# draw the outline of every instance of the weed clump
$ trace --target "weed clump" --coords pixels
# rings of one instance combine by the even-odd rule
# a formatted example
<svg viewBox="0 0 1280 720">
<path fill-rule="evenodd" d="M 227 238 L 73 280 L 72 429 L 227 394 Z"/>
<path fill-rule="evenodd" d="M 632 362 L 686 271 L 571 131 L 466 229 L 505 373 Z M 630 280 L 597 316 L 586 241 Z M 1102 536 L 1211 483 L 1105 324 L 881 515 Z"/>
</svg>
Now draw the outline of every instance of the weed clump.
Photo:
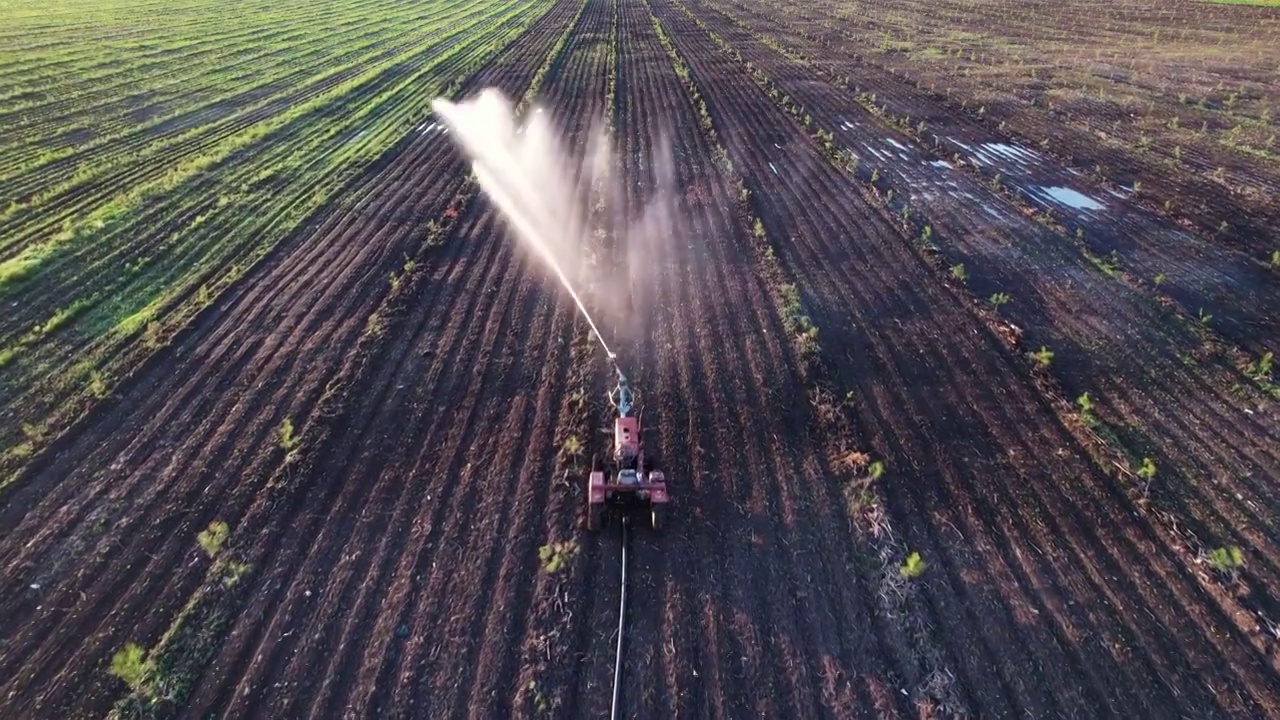
<svg viewBox="0 0 1280 720">
<path fill-rule="evenodd" d="M 281 449 L 287 452 L 296 448 L 299 441 L 295 433 L 293 424 L 291 418 L 285 418 L 282 422 L 278 430 L 278 443 Z"/>
<path fill-rule="evenodd" d="M 579 548 L 576 542 L 569 540 L 556 542 L 541 546 L 539 550 L 539 557 L 544 571 L 550 574 L 554 574 L 565 568 L 573 557 L 577 555 Z"/>
<path fill-rule="evenodd" d="M 217 556 L 229 534 L 229 526 L 224 521 L 212 521 L 208 527 L 197 534 L 197 542 L 205 553 L 212 559 Z"/>
<path fill-rule="evenodd" d="M 1242 550 L 1237 546 L 1219 547 L 1210 551 L 1208 561 L 1211 567 L 1216 571 L 1226 576 L 1233 581 L 1238 579 L 1240 571 L 1244 566 L 1244 559 Z"/>
<path fill-rule="evenodd" d="M 927 566 L 921 557 L 918 551 L 913 551 L 907 556 L 906 560 L 899 570 L 900 574 L 906 578 L 914 578 L 918 577 L 923 573 Z"/>
<path fill-rule="evenodd" d="M 141 694 L 145 680 L 154 670 L 154 661 L 146 657 L 146 651 L 136 643 L 130 642 L 112 656 L 109 668 L 110 674 L 122 680 L 133 692 Z"/>
</svg>

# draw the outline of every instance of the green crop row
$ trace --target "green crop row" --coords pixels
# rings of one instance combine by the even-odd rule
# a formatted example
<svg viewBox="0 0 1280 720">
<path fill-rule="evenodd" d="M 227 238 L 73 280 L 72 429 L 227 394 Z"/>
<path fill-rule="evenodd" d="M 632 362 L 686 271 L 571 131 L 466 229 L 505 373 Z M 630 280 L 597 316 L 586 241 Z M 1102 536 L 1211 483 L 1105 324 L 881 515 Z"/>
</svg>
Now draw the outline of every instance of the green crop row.
<svg viewBox="0 0 1280 720">
<path fill-rule="evenodd" d="M 24 252 L 21 263 L 4 263 L 0 290 L 19 300 L 25 323 L 0 322 L 0 385 L 11 399 L 0 411 L 15 419 L 0 431 L 0 470 L 16 470 L 40 447 L 214 299 L 309 218 L 339 200 L 337 192 L 420 123 L 429 111 L 429 100 L 484 63 L 495 50 L 523 31 L 543 7 L 537 0 L 512 0 L 469 13 L 468 24 L 454 33 L 428 32 L 412 51 L 360 69 L 356 75 L 305 102 L 225 140 L 214 154 L 192 158 L 153 181 L 124 189 L 113 201 L 32 252 Z M 44 328 L 56 319 L 51 331 L 32 333 L 32 327 Z M 18 433 L 24 425 L 39 431 Z"/>
</svg>

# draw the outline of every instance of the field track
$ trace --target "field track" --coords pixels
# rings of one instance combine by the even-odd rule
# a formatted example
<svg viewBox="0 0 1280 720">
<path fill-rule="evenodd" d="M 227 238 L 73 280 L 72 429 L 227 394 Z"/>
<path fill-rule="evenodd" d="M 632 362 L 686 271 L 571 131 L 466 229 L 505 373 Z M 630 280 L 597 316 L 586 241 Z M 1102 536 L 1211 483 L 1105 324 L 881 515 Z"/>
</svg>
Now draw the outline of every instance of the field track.
<svg viewBox="0 0 1280 720">
<path fill-rule="evenodd" d="M 1262 359 L 1280 347 L 1280 213 L 1267 197 L 1280 183 L 1264 136 L 1274 124 L 1260 43 L 1276 35 L 1280 11 L 1243 8 L 1253 26 L 1194 25 L 1229 13 L 1182 1 L 1149 21 L 1125 1 L 1088 42 L 1097 67 L 1050 54 L 1070 33 L 1011 18 L 1000 4 L 943 0 L 940 22 L 916 0 L 891 0 L 882 7 L 783 0 L 523 0 L 232 7 L 215 21 L 205 0 L 162 0 L 121 7 L 68 0 L 44 16 L 22 11 L 0 38 L 0 254 L 0 717 L 603 717 L 609 710 L 620 572 L 617 530 L 591 536 L 581 528 L 584 461 L 607 447 L 609 367 L 570 300 L 513 240 L 428 103 L 497 86 L 525 111 L 548 112 L 578 150 L 598 117 L 612 130 L 628 218 L 657 198 L 675 211 L 647 217 L 658 236 L 638 258 L 606 231 L 581 250 L 592 268 L 631 273 L 635 321 L 604 326 L 633 384 L 675 501 L 667 529 L 634 533 L 624 702 L 631 717 L 1280 718 L 1280 377 Z M 1111 52 L 1158 27 L 1168 40 L 1151 51 L 1179 63 L 1227 32 L 1240 38 L 1181 82 Z M 1149 110 L 1213 119 L 1212 131 L 1185 135 L 1179 123 L 1126 125 L 1111 91 Z M 147 670 L 132 687 L 107 670 L 127 642 L 146 649 Z M 215 521 L 230 531 L 212 560 L 195 538 Z M 1073 0 L 1055 14 L 1070 26 L 1097 4 Z M 1110 138 L 1150 137 L 1150 146 L 1087 140 L 1104 125 Z M 589 270 L 579 279 L 597 297 L 614 291 Z M 569 546 L 565 567 L 549 571 L 545 552 Z M 926 563 L 918 578 L 899 572 L 914 552 Z M 653 160 L 669 144 L 672 168 Z"/>
</svg>

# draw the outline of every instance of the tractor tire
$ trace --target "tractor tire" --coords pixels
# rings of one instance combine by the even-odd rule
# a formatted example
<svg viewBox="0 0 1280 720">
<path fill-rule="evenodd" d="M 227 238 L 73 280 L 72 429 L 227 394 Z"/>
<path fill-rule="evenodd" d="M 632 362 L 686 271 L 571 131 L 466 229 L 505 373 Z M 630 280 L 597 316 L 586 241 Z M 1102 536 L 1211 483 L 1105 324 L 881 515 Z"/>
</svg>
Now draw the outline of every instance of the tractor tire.
<svg viewBox="0 0 1280 720">
<path fill-rule="evenodd" d="M 600 532 L 603 522 L 603 511 L 600 509 L 588 504 L 587 515 L 587 529 L 591 532 Z"/>
<path fill-rule="evenodd" d="M 663 529 L 666 523 L 666 508 L 661 505 L 655 505 L 651 511 L 651 528 L 656 531 Z"/>
</svg>

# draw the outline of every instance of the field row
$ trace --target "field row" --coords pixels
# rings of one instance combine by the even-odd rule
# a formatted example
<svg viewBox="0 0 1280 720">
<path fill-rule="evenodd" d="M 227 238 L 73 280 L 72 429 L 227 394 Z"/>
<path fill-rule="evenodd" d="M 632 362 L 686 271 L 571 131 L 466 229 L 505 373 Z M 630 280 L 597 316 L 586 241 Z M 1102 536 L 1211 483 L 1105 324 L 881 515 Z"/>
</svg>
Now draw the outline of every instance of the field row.
<svg viewBox="0 0 1280 720">
<path fill-rule="evenodd" d="M 1169 216 L 1072 168 L 1056 153 L 999 133 L 917 79 L 909 53 L 864 50 L 929 13 L 903 0 L 893 13 L 862 6 L 843 29 L 844 6 L 722 0 L 510 0 L 470 8 L 444 3 L 397 11 L 404 42 L 351 77 L 313 96 L 314 107 L 250 139 L 134 206 L 95 235 L 56 240 L 35 268 L 9 288 L 21 318 L 0 324 L 0 383 L 15 389 L 5 419 L 29 418 L 0 467 L 14 477 L 0 492 L 0 709 L 9 714 L 160 714 L 575 717 L 607 712 L 618 599 L 618 536 L 583 534 L 583 478 L 590 457 L 608 449 L 610 368 L 566 296 L 509 232 L 427 103 L 494 87 L 555 123 L 574 152 L 590 151 L 590 128 L 603 117 L 619 156 L 604 180 L 574 170 L 564 183 L 591 199 L 576 278 L 636 389 L 650 445 L 674 487 L 668 529 L 634 538 L 624 704 L 635 716 L 764 717 L 1263 717 L 1280 713 L 1277 649 L 1279 423 L 1274 377 L 1261 360 L 1280 334 L 1280 296 L 1251 239 L 1176 227 Z M 142 673 L 130 684 L 104 670 L 135 642 Z M 1063 31 L 1012 18 L 1008 28 L 1042 43 L 1065 42 Z M 372 21 L 363 4 L 332 8 L 354 33 Z M 1098 33 L 1120 43 L 1132 21 L 1115 10 Z M 129 37 L 127 28 L 69 24 L 66 33 Z M 188 44 L 193 53 L 246 41 L 229 27 L 220 42 Z M 974 7 L 944 7 L 957 22 Z M 163 158 L 186 152 L 157 140 Z M 1093 6 L 1073 0 L 1063 18 Z M 282 84 L 277 101 L 306 86 Z"/>
<path fill-rule="evenodd" d="M 0 473 L 9 475 L 97 399 L 105 395 L 146 356 L 165 343 L 318 210 L 336 202 L 350 211 L 361 197 L 351 184 L 370 168 L 378 170 L 401 151 L 412 128 L 423 130 L 431 90 L 446 92 L 466 74 L 486 65 L 495 50 L 519 35 L 540 13 L 538 4 L 517 0 L 468 15 L 468 24 L 446 34 L 427 34 L 412 50 L 359 69 L 355 76 L 280 114 L 261 116 L 218 143 L 213 153 L 191 157 L 180 147 L 161 149 L 175 164 L 157 176 L 147 165 L 134 171 L 123 165 L 104 187 L 67 199 L 61 206 L 76 206 L 78 196 L 91 203 L 110 193 L 111 202 L 50 238 L 28 245 L 15 257 L 0 264 L 0 296 L 11 309 L 0 322 L 0 385 L 6 387 Z"/>
<path fill-rule="evenodd" d="M 977 120 L 1004 139 L 1022 143 L 1088 175 L 1133 202 L 1248 253 L 1255 261 L 1267 263 L 1280 248 L 1280 148 L 1276 147 L 1280 93 L 1274 81 L 1274 47 L 1280 40 L 1280 21 L 1273 10 L 1187 1 L 1156 11 L 1136 3 L 1040 3 L 1032 6 L 952 0 L 939 4 L 902 0 L 870 6 L 828 2 L 805 6 L 783 2 L 775 5 L 792 37 L 803 34 L 846 57 L 855 56 L 874 69 L 887 71 L 933 97 L 943 114 Z M 897 114 L 911 114 L 920 108 L 881 94 Z"/>
</svg>

